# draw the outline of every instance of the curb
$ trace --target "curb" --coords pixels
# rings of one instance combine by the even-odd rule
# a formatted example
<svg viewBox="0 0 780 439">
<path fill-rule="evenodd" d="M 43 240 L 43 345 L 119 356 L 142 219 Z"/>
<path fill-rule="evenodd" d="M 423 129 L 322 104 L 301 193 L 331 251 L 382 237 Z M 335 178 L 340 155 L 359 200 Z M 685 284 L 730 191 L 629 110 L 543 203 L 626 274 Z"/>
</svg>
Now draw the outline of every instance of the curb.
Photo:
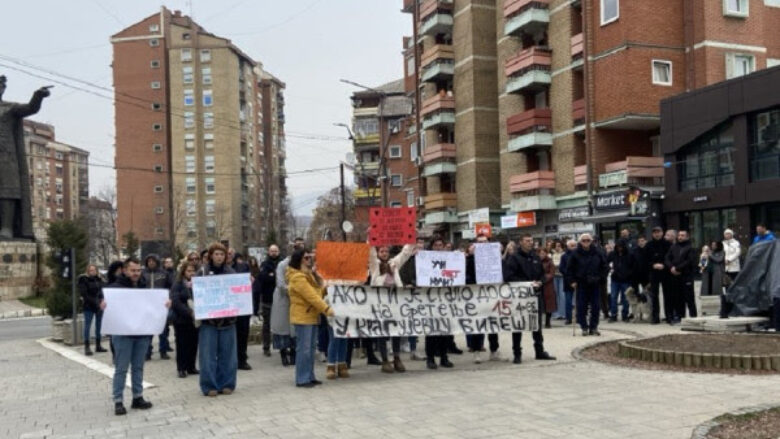
<svg viewBox="0 0 780 439">
<path fill-rule="evenodd" d="M 721 425 L 721 423 L 713 419 L 698 425 L 693 431 L 691 435 L 691 439 L 706 439 L 711 430 Z M 736 416 L 770 410 L 778 407 L 777 405 L 771 404 L 762 405 L 737 409 L 718 416 L 722 416 L 726 414 Z"/>
<path fill-rule="evenodd" d="M 47 337 L 36 340 L 41 346 L 54 352 L 62 356 L 67 359 L 82 365 L 113 380 L 114 372 L 114 368 L 99 361 L 88 357 L 60 344 L 50 341 Z M 142 382 L 143 389 L 148 389 L 157 387 L 155 384 L 144 381 Z M 130 378 L 131 371 L 128 367 L 128 378 L 125 386 L 130 389 L 132 384 Z"/>
<path fill-rule="evenodd" d="M 47 309 L 34 308 L 22 310 L 12 311 L 0 313 L 0 320 L 9 319 L 21 318 L 40 317 L 48 314 Z"/>
<path fill-rule="evenodd" d="M 751 370 L 780 371 L 780 355 L 775 354 L 769 355 L 751 355 L 719 354 L 675 351 L 642 347 L 633 345 L 634 340 L 618 342 L 618 355 L 625 358 L 630 358 L 647 362 L 660 363 L 681 366 L 698 368 L 702 367 L 726 370 L 734 369 Z"/>
</svg>

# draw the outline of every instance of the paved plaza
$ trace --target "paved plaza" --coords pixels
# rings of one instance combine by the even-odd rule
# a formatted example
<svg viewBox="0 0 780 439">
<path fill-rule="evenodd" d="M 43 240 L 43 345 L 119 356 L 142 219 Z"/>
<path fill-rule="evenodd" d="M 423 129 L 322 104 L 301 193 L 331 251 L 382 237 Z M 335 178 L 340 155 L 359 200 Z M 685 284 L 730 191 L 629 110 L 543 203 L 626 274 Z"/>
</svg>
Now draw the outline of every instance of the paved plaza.
<svg viewBox="0 0 780 439">
<path fill-rule="evenodd" d="M 282 368 L 278 356 L 262 358 L 260 346 L 250 346 L 251 372 L 240 371 L 236 394 L 207 399 L 198 392 L 197 377 L 177 378 L 174 361 L 153 360 L 147 363 L 145 380 L 156 385 L 144 393 L 155 405 L 148 411 L 130 410 L 128 416 L 115 417 L 110 396 L 110 379 L 31 340 L 0 341 L 0 379 L 3 391 L 0 401 L 0 437 L 6 438 L 215 437 L 330 438 L 402 437 L 441 438 L 688 438 L 696 425 L 729 410 L 779 401 L 773 394 L 780 385 L 780 376 L 737 376 L 654 371 L 622 368 L 575 358 L 577 349 L 597 341 L 678 332 L 680 327 L 621 324 L 602 324 L 602 338 L 572 336 L 571 327 L 557 327 L 545 331 L 547 349 L 560 360 L 555 362 L 534 362 L 530 333 L 524 337 L 524 363 L 518 367 L 508 362 L 473 363 L 470 355 L 452 356 L 455 369 L 427 371 L 423 362 L 406 361 L 408 373 L 388 375 L 356 358 L 351 379 L 331 381 L 324 380 L 324 364 L 317 364 L 318 377 L 326 384 L 310 390 L 293 387 L 293 368 Z M 508 334 L 501 337 L 501 352 L 508 357 L 511 345 Z M 92 357 L 110 363 L 109 353 Z M 462 336 L 458 336 L 458 345 L 466 347 Z M 126 405 L 131 396 L 126 389 Z"/>
</svg>

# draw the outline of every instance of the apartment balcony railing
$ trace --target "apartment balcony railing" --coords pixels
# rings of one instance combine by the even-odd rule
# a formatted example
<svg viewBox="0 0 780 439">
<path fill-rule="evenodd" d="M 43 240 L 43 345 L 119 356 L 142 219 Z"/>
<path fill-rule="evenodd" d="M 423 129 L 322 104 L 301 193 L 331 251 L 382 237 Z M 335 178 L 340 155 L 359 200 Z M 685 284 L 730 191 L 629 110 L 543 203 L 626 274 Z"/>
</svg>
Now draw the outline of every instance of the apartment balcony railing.
<svg viewBox="0 0 780 439">
<path fill-rule="evenodd" d="M 427 212 L 424 217 L 424 225 L 434 225 L 448 223 L 452 224 L 455 223 L 455 224 L 459 222 L 458 216 L 456 212 L 448 210 L 443 211 Z"/>
<path fill-rule="evenodd" d="M 551 109 L 534 109 L 525 111 L 512 116 L 507 119 L 507 132 L 510 136 L 508 147 L 508 151 L 519 151 L 527 148 L 536 147 L 548 147 L 552 145 L 551 122 Z"/>
<path fill-rule="evenodd" d="M 576 166 L 574 170 L 574 180 L 575 188 L 579 188 L 587 185 L 587 165 L 583 165 L 579 166 Z"/>
<path fill-rule="evenodd" d="M 437 160 L 444 159 L 456 159 L 456 148 L 455 144 L 447 143 L 434 144 L 436 145 L 427 146 L 424 151 L 423 160 L 426 164 Z"/>
<path fill-rule="evenodd" d="M 584 48 L 584 44 L 583 33 L 578 34 L 571 37 L 571 54 L 572 58 L 578 58 L 582 56 Z"/>
<path fill-rule="evenodd" d="M 426 164 L 423 170 L 422 176 L 427 177 L 444 174 L 454 174 L 457 170 L 457 165 L 453 162 L 435 162 L 437 163 Z"/>
<path fill-rule="evenodd" d="M 439 44 L 432 47 L 422 54 L 421 59 L 421 81 L 428 82 L 438 80 L 442 78 L 451 77 L 454 75 L 454 50 L 452 45 Z"/>
<path fill-rule="evenodd" d="M 573 125 L 580 125 L 585 122 L 586 108 L 586 103 L 584 98 L 572 101 L 572 117 Z"/>
<path fill-rule="evenodd" d="M 521 51 L 505 61 L 505 73 L 507 80 L 505 89 L 507 93 L 540 89 L 549 86 L 551 82 L 551 75 L 550 71 L 551 59 L 551 54 L 550 50 L 542 47 L 532 47 Z"/>
<path fill-rule="evenodd" d="M 510 190 L 514 197 L 511 201 L 511 209 L 518 212 L 536 210 L 549 210 L 556 209 L 556 200 L 554 195 L 555 183 L 555 175 L 553 171 L 538 171 L 529 173 L 512 176 L 510 179 Z"/>
<path fill-rule="evenodd" d="M 452 13 L 453 5 L 453 0 L 426 0 L 420 7 L 420 24 L 418 32 L 421 35 L 435 36 L 437 34 L 443 34 L 450 33 L 453 23 L 453 17 Z"/>
<path fill-rule="evenodd" d="M 425 210 L 437 210 L 449 208 L 457 208 L 457 194 L 455 193 L 443 192 L 441 193 L 430 194 L 425 197 Z"/>
<path fill-rule="evenodd" d="M 549 12 L 549 0 L 507 0 L 504 4 L 504 12 L 505 22 L 504 31 L 505 35 L 512 35 L 519 36 L 524 33 L 528 33 L 532 34 L 538 31 L 546 28 L 550 21 Z"/>
<path fill-rule="evenodd" d="M 664 175 L 663 158 L 659 157 L 651 157 L 629 156 L 625 160 L 617 162 L 609 163 L 605 166 L 605 173 L 599 175 L 599 184 L 600 188 L 607 188 L 634 185 L 664 187 Z"/>
<path fill-rule="evenodd" d="M 424 118 L 422 123 L 423 129 L 427 129 L 442 125 L 454 125 L 455 121 L 455 98 L 452 96 L 438 94 L 426 100 L 422 104 L 421 114 Z"/>
</svg>

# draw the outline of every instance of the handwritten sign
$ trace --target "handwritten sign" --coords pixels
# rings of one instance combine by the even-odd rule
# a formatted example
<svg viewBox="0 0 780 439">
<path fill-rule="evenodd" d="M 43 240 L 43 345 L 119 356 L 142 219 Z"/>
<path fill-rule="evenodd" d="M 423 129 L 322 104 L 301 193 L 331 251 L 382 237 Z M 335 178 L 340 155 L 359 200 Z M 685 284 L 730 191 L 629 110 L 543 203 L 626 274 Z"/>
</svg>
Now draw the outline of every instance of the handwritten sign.
<svg viewBox="0 0 780 439">
<path fill-rule="evenodd" d="M 477 284 L 491 284 L 503 282 L 501 247 L 500 243 L 476 243 L 474 252 L 475 260 L 475 266 L 476 280 Z"/>
<path fill-rule="evenodd" d="M 138 289 L 104 288 L 103 292 L 106 305 L 103 316 L 102 325 L 102 333 L 112 335 L 156 335 L 162 332 L 167 321 L 168 309 L 165 305 L 169 298 L 169 292 L 165 289 Z"/>
<path fill-rule="evenodd" d="M 366 281 L 368 274 L 368 261 L 370 246 L 365 243 L 353 243 L 339 242 L 319 241 L 316 246 L 317 254 L 317 271 L 323 279 L 328 280 L 357 281 L 361 283 Z"/>
<path fill-rule="evenodd" d="M 416 276 L 418 286 L 433 286 L 437 287 L 465 285 L 465 255 L 461 252 L 433 251 L 419 251 L 416 256 Z"/>
<path fill-rule="evenodd" d="M 391 245 L 414 244 L 416 240 L 416 209 L 412 208 L 372 208 L 369 215 L 370 222 L 369 235 L 370 244 L 374 246 Z"/>
<path fill-rule="evenodd" d="M 480 334 L 539 330 L 539 316 L 538 299 L 531 284 L 527 282 L 487 285 L 475 285 L 441 288 L 413 288 L 350 286 L 331 286 L 327 298 L 336 315 L 331 321 L 336 338 L 353 338 L 466 334 Z"/>
<path fill-rule="evenodd" d="M 195 316 L 196 320 L 232 317 L 244 315 L 251 315 L 253 310 L 252 301 L 252 287 L 249 273 L 209 276 L 199 276 L 193 278 L 193 296 Z"/>
</svg>

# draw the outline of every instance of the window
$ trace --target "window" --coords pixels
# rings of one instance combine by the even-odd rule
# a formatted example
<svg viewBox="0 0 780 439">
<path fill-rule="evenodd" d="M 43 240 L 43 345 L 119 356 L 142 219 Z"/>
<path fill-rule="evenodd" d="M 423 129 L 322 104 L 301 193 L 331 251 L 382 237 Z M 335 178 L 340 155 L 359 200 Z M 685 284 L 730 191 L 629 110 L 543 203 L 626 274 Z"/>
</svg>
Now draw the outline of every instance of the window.
<svg viewBox="0 0 780 439">
<path fill-rule="evenodd" d="M 619 0 L 601 0 L 601 24 L 602 26 L 617 20 L 619 17 Z"/>
<path fill-rule="evenodd" d="M 192 59 L 192 49 L 188 48 L 182 48 L 181 51 L 181 61 L 184 62 L 190 62 Z"/>
<path fill-rule="evenodd" d="M 210 200 L 206 200 L 205 204 L 206 208 L 206 215 L 211 216 L 215 215 L 215 205 L 216 203 L 214 199 L 208 199 Z"/>
<path fill-rule="evenodd" d="M 186 157 L 185 155 L 185 172 L 190 173 L 194 173 L 196 169 L 195 156 L 191 155 L 187 155 Z"/>
<path fill-rule="evenodd" d="M 185 204 L 186 212 L 187 216 L 195 216 L 196 212 L 196 200 L 191 198 L 187 199 L 186 198 Z"/>
<path fill-rule="evenodd" d="M 756 181 L 780 178 L 780 106 L 774 109 L 749 116 L 749 133 L 750 175 L 751 181 Z"/>
<path fill-rule="evenodd" d="M 191 66 L 184 66 L 182 69 L 183 79 L 183 83 L 186 84 L 191 84 L 194 82 L 193 69 Z"/>
<path fill-rule="evenodd" d="M 215 178 L 211 177 L 207 178 L 205 178 L 205 193 L 208 194 L 214 194 L 215 192 Z"/>
<path fill-rule="evenodd" d="M 746 54 L 737 54 L 731 53 L 726 55 L 726 79 L 730 79 L 746 75 L 752 73 L 755 69 L 755 61 L 754 56 Z"/>
<path fill-rule="evenodd" d="M 159 32 L 160 28 L 159 24 L 150 24 L 149 27 L 149 31 L 152 32 Z"/>
<path fill-rule="evenodd" d="M 204 139 L 204 149 L 211 150 L 215 147 L 214 146 L 213 138 L 209 139 Z"/>
<path fill-rule="evenodd" d="M 206 85 L 208 85 L 212 83 L 211 69 L 210 67 L 206 67 L 202 68 L 202 83 Z"/>
<path fill-rule="evenodd" d="M 203 96 L 202 94 L 203 100 L 203 106 L 212 106 L 213 102 L 213 99 L 212 90 L 203 90 Z"/>
<path fill-rule="evenodd" d="M 213 155 L 209 155 L 204 157 L 204 167 L 205 172 L 209 173 L 213 173 L 215 168 L 215 159 Z"/>
<path fill-rule="evenodd" d="M 400 158 L 402 157 L 401 146 L 397 145 L 391 145 L 389 148 L 389 154 L 390 158 Z"/>
<path fill-rule="evenodd" d="M 186 89 L 183 91 L 184 97 L 184 105 L 187 106 L 193 106 L 194 104 L 194 91 L 191 89 Z"/>
<path fill-rule="evenodd" d="M 391 176 L 391 185 L 395 187 L 399 187 L 403 185 L 403 179 L 402 175 L 398 174 L 394 174 L 392 175 Z"/>
<path fill-rule="evenodd" d="M 150 47 L 155 47 L 159 46 L 159 40 L 155 38 L 154 39 L 150 39 L 149 42 Z"/>
<path fill-rule="evenodd" d="M 214 126 L 214 113 L 208 112 L 207 113 L 203 113 L 203 117 L 204 129 L 212 129 Z"/>
<path fill-rule="evenodd" d="M 394 208 L 398 208 L 402 207 L 402 203 L 400 202 L 394 201 L 390 203 L 390 207 Z"/>
<path fill-rule="evenodd" d="M 407 206 L 410 207 L 414 207 L 415 205 L 415 194 L 414 190 L 409 190 L 411 191 L 407 191 Z"/>
<path fill-rule="evenodd" d="M 203 62 L 210 62 L 211 58 L 211 53 L 210 49 L 202 49 L 200 52 L 200 61 Z"/>
<path fill-rule="evenodd" d="M 187 32 L 186 32 L 182 34 L 182 39 L 185 40 L 190 40 L 191 38 L 191 34 Z"/>
<path fill-rule="evenodd" d="M 701 189 L 732 186 L 735 184 L 733 155 L 734 151 L 734 141 L 730 125 L 715 129 L 712 133 L 706 134 L 685 147 L 681 151 L 678 155 L 679 166 L 678 171 L 680 191 L 687 191 Z"/>
<path fill-rule="evenodd" d="M 152 128 L 154 132 L 155 131 L 161 131 L 162 129 L 162 125 L 160 124 L 153 124 Z"/>
<path fill-rule="evenodd" d="M 415 70 L 415 58 L 410 56 L 407 60 L 407 71 L 406 75 L 409 76 L 414 76 Z"/>
<path fill-rule="evenodd" d="M 195 125 L 195 116 L 193 112 L 184 112 L 184 127 L 187 128 L 193 128 Z"/>
<path fill-rule="evenodd" d="M 160 89 L 161 87 L 161 83 L 158 81 L 153 81 L 150 83 L 150 87 L 153 89 Z"/>
<path fill-rule="evenodd" d="M 164 208 L 160 206 L 159 206 L 155 208 L 155 214 L 160 215 L 164 213 Z"/>
<path fill-rule="evenodd" d="M 159 164 L 155 165 L 154 166 L 154 171 L 158 173 L 164 172 L 163 171 L 163 165 Z"/>
<path fill-rule="evenodd" d="M 410 159 L 413 160 L 417 158 L 418 156 L 418 151 L 417 144 L 418 143 L 414 142 L 410 145 Z"/>
<path fill-rule="evenodd" d="M 768 58 L 767 59 L 767 68 L 775 67 L 780 65 L 780 59 Z M 778 3 L 779 4 L 780 6 L 780 3 Z"/>
<path fill-rule="evenodd" d="M 652 60 L 652 72 L 653 78 L 652 80 L 653 84 L 661 85 L 665 85 L 669 86 L 672 85 L 672 62 L 664 60 Z"/>
<path fill-rule="evenodd" d="M 738 17 L 742 18 L 749 16 L 749 11 L 748 7 L 749 1 L 747 0 L 723 0 L 723 16 Z"/>
<path fill-rule="evenodd" d="M 158 228 L 155 228 L 155 233 L 157 236 L 161 236 L 164 235 L 164 229 L 160 227 L 156 227 Z"/>
<path fill-rule="evenodd" d="M 158 60 L 152 60 L 150 63 L 150 67 L 153 68 L 159 68 L 160 66 L 160 61 Z"/>
<path fill-rule="evenodd" d="M 363 138 L 373 134 L 377 134 L 379 131 L 378 123 L 378 119 L 374 118 L 356 118 L 353 129 L 356 137 L 359 138 Z"/>
<path fill-rule="evenodd" d="M 207 220 L 205 224 L 206 234 L 209 237 L 215 237 L 216 235 L 216 222 L 213 220 Z"/>
<path fill-rule="evenodd" d="M 780 0 L 764 0 L 764 4 L 767 6 L 774 7 L 780 7 Z"/>
<path fill-rule="evenodd" d="M 162 193 L 163 191 L 163 186 L 159 185 L 155 185 L 153 190 L 154 190 L 155 193 Z"/>
<path fill-rule="evenodd" d="M 194 194 L 196 191 L 196 181 L 195 177 L 186 177 L 185 179 L 185 183 L 186 193 L 190 194 Z"/>
<path fill-rule="evenodd" d="M 155 111 L 160 111 L 161 109 L 161 104 L 156 102 L 152 103 L 152 109 Z"/>
</svg>

